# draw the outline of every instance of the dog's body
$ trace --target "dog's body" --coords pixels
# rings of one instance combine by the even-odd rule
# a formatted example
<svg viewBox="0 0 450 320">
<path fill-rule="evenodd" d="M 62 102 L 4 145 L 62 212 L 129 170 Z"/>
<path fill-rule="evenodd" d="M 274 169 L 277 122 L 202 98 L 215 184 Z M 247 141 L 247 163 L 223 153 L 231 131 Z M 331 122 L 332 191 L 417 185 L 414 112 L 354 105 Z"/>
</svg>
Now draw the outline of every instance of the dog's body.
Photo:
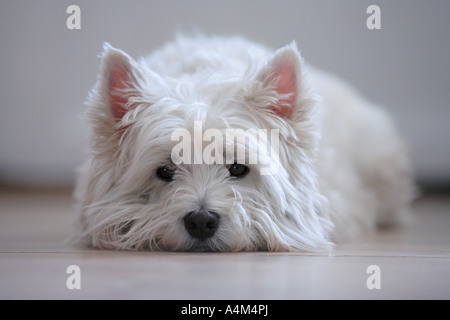
<svg viewBox="0 0 450 320">
<path fill-rule="evenodd" d="M 101 70 L 97 84 L 90 96 L 91 158 L 80 174 L 77 190 L 81 211 L 82 240 L 94 247 L 120 249 L 234 251 L 257 250 L 284 251 L 332 249 L 334 242 L 348 240 L 374 230 L 377 225 L 397 224 L 404 220 L 412 190 L 411 175 L 405 149 L 389 117 L 379 108 L 367 102 L 340 80 L 305 65 L 293 43 L 274 53 L 260 46 L 239 38 L 181 38 L 137 62 L 123 52 L 105 45 Z M 271 175 L 261 175 L 262 164 L 245 164 L 243 159 L 231 159 L 236 164 L 174 164 L 173 151 L 175 143 L 171 138 L 174 131 L 181 128 L 193 133 L 195 121 L 200 121 L 204 130 L 215 128 L 225 134 L 226 129 L 279 129 L 279 169 Z"/>
</svg>

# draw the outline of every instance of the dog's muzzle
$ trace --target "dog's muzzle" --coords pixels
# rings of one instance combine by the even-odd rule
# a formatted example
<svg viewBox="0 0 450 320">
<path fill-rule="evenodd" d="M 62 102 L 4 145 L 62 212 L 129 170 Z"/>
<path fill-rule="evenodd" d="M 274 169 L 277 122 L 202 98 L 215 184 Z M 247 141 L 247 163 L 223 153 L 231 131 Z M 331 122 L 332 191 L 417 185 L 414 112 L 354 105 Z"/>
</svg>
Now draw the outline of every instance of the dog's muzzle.
<svg viewBox="0 0 450 320">
<path fill-rule="evenodd" d="M 220 218 L 218 214 L 214 212 L 208 211 L 199 211 L 197 212 L 189 212 L 184 218 L 184 224 L 186 229 L 191 236 L 195 238 L 199 239 L 203 241 L 213 236 L 218 228 Z"/>
</svg>

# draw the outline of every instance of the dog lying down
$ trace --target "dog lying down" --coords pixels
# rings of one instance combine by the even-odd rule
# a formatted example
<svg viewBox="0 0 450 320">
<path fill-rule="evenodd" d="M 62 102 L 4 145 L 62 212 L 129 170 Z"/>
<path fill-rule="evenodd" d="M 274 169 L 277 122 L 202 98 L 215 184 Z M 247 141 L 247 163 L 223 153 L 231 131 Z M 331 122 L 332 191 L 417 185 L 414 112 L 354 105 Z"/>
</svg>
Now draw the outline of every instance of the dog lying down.
<svg viewBox="0 0 450 320">
<path fill-rule="evenodd" d="M 354 239 L 363 234 L 376 230 L 377 226 L 402 224 L 408 217 L 408 205 L 412 196 L 413 182 L 406 149 L 389 116 L 379 107 L 367 101 L 341 80 L 305 64 L 294 42 L 276 51 L 272 51 L 243 38 L 200 37 L 180 37 L 148 56 L 137 60 L 105 43 L 97 82 L 89 96 L 87 117 L 91 128 L 90 145 L 90 158 L 80 171 L 76 191 L 80 211 L 78 237 L 84 244 L 98 248 L 122 250 L 213 251 L 227 252 L 264 250 L 271 251 L 331 251 L 335 243 Z"/>
</svg>

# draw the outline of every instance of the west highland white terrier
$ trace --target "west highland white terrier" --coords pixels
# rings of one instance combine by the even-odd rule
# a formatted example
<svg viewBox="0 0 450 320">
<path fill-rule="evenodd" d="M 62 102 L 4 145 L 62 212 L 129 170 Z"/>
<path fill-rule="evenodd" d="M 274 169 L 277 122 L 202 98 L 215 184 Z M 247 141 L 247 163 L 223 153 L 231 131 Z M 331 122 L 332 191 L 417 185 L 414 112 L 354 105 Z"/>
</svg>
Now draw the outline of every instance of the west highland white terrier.
<svg viewBox="0 0 450 320">
<path fill-rule="evenodd" d="M 98 80 L 88 99 L 88 117 L 91 128 L 90 159 L 80 172 L 76 192 L 80 208 L 80 240 L 96 248 L 128 250 L 205 251 L 315 251 L 332 250 L 335 243 L 350 240 L 374 230 L 380 225 L 399 224 L 405 219 L 412 193 L 412 176 L 405 147 L 388 115 L 379 107 L 365 100 L 341 80 L 305 64 L 294 42 L 274 52 L 242 38 L 180 37 L 149 56 L 136 61 L 124 52 L 104 43 Z"/>
</svg>

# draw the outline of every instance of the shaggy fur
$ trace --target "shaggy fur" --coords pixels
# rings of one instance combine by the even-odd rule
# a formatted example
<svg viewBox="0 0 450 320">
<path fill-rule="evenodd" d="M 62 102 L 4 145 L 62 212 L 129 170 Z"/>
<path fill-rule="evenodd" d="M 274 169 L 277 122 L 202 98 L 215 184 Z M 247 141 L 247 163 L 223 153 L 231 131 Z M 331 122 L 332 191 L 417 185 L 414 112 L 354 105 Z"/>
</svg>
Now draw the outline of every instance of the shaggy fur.
<svg viewBox="0 0 450 320">
<path fill-rule="evenodd" d="M 79 237 L 86 245 L 108 249 L 190 251 L 310 251 L 331 250 L 335 242 L 350 240 L 376 229 L 378 225 L 397 224 L 404 220 L 412 193 L 412 180 L 405 148 L 388 115 L 378 107 L 366 101 L 339 79 L 305 65 L 294 42 L 275 52 L 240 38 L 179 37 L 173 42 L 137 62 L 125 53 L 105 43 L 98 80 L 89 97 L 88 119 L 92 130 L 90 158 L 80 172 L 76 192 L 80 208 Z M 214 128 L 224 132 L 228 129 L 279 129 L 280 143 L 277 173 L 268 175 L 260 175 L 263 164 L 247 164 L 250 172 L 243 178 L 231 177 L 227 164 L 174 164 L 170 154 L 176 142 L 171 141 L 171 133 L 180 128 L 193 132 L 194 121 L 201 121 L 204 130 Z M 215 212 L 220 218 L 216 233 L 207 239 L 197 239 L 188 233 L 182 219 L 189 213 L 200 211 Z M 162 165 L 174 169 L 173 181 L 162 181 L 155 173 Z"/>
</svg>

